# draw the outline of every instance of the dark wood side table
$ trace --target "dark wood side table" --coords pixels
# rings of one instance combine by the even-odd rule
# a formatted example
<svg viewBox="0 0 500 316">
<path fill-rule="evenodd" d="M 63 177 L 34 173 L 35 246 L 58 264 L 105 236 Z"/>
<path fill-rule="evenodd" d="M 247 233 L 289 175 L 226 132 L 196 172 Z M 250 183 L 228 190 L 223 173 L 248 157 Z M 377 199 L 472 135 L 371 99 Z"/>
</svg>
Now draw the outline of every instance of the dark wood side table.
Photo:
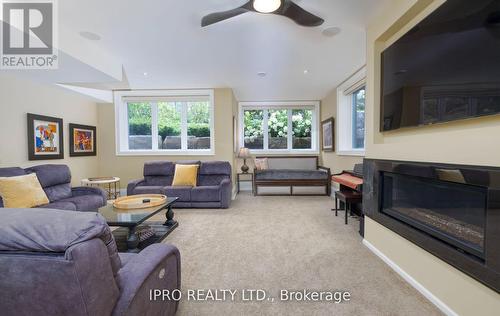
<svg viewBox="0 0 500 316">
<path fill-rule="evenodd" d="M 240 183 L 243 182 L 251 182 L 252 184 L 252 193 L 254 193 L 254 184 L 253 186 L 254 178 L 254 174 L 252 173 L 237 173 L 237 192 L 239 195 L 240 191 Z M 250 176 L 250 178 L 248 179 L 241 179 L 241 176 Z"/>
</svg>

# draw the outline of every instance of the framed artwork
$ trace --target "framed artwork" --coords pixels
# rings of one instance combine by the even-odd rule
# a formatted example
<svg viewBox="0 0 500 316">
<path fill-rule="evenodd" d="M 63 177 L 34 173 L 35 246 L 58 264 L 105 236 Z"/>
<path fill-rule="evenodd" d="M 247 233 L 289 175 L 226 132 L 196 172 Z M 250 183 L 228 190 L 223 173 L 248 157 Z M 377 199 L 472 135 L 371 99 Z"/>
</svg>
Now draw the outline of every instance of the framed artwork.
<svg viewBox="0 0 500 316">
<path fill-rule="evenodd" d="M 96 126 L 91 126 L 75 124 L 69 124 L 70 142 L 70 157 L 89 156 L 97 156 Z"/>
<path fill-rule="evenodd" d="M 334 119 L 333 117 L 326 120 L 322 121 L 322 150 L 326 152 L 333 152 L 335 149 L 335 145 L 334 124 Z"/>
<path fill-rule="evenodd" d="M 28 113 L 27 116 L 28 140 L 28 155 L 30 161 L 35 160 L 64 159 L 63 125 L 63 120 L 59 118 L 45 116 Z"/>
<path fill-rule="evenodd" d="M 236 116 L 233 116 L 233 150 L 234 154 L 236 154 L 239 148 L 238 147 L 238 136 L 237 125 Z"/>
</svg>

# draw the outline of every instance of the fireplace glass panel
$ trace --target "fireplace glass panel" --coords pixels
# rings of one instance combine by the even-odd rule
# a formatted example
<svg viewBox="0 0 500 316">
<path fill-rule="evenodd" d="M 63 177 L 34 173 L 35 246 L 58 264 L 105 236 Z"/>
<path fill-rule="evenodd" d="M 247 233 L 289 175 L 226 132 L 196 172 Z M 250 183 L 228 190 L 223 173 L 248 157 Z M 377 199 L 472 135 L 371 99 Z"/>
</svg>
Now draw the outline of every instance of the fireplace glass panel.
<svg viewBox="0 0 500 316">
<path fill-rule="evenodd" d="M 387 172 L 382 172 L 382 212 L 431 235 L 461 250 L 484 259 L 484 242 L 487 201 L 487 189 L 482 187 L 433 179 Z"/>
</svg>

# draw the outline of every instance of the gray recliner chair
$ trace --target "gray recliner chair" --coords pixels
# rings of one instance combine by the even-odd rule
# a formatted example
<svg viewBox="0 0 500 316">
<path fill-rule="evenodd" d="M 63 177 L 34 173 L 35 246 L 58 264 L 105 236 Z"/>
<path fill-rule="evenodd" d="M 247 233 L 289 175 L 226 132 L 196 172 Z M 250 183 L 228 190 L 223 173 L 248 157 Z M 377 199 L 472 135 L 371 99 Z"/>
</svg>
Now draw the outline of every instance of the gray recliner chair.
<svg viewBox="0 0 500 316">
<path fill-rule="evenodd" d="M 171 301 L 150 301 L 150 290 L 171 290 L 180 289 L 180 255 L 178 249 L 171 245 L 155 244 L 148 247 L 138 254 L 119 254 L 111 231 L 102 216 L 96 213 L 35 209 L 0 209 L 1 222 L 0 229 L 0 310 L 2 315 L 73 315 L 175 315 L 179 302 Z"/>
</svg>

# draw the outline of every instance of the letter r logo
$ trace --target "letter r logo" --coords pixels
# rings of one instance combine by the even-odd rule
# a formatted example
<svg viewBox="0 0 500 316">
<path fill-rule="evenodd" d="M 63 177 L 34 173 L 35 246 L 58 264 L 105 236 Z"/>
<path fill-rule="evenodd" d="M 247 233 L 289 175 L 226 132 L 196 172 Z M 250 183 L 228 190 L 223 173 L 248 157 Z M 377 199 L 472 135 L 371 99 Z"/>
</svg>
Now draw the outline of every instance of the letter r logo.
<svg viewBox="0 0 500 316">
<path fill-rule="evenodd" d="M 53 4 L 45 2 L 9 2 L 5 1 L 3 4 L 3 35 L 2 33 L 3 54 L 8 55 L 16 54 L 23 55 L 32 55 L 53 54 L 53 29 L 54 25 L 53 20 Z"/>
</svg>

